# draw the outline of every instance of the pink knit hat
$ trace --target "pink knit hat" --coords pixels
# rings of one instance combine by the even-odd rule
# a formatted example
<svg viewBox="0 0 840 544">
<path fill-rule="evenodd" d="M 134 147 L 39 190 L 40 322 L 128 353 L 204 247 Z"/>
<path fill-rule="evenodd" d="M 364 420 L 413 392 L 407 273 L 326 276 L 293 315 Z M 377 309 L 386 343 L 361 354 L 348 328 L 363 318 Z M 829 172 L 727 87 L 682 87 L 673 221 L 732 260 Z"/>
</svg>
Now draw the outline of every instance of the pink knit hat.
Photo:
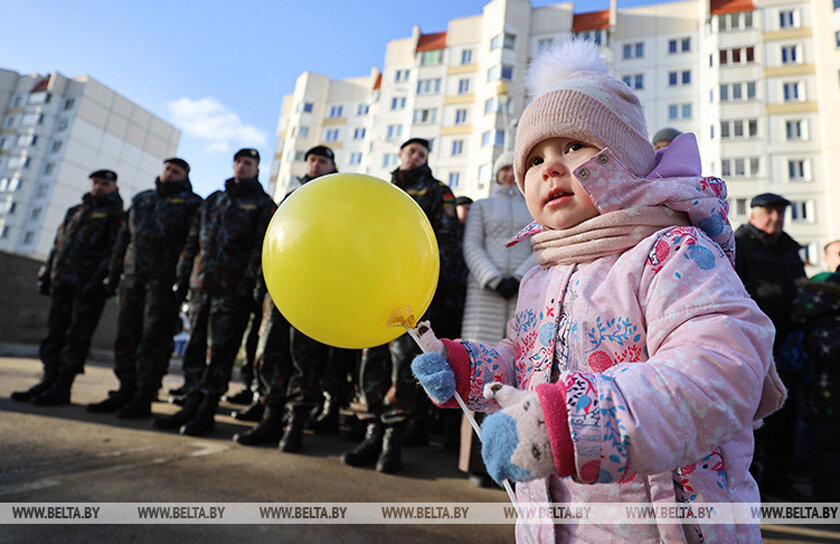
<svg viewBox="0 0 840 544">
<path fill-rule="evenodd" d="M 536 56 L 528 70 L 526 84 L 529 94 L 535 98 L 525 109 L 519 119 L 515 142 L 514 171 L 517 184 L 523 189 L 527 156 L 533 147 L 543 140 L 556 137 L 573 138 L 611 150 L 634 175 L 644 178 L 654 167 L 654 151 L 648 137 L 643 111 L 638 98 L 626 84 L 608 75 L 606 65 L 594 43 L 582 40 L 572 40 Z"/>
</svg>

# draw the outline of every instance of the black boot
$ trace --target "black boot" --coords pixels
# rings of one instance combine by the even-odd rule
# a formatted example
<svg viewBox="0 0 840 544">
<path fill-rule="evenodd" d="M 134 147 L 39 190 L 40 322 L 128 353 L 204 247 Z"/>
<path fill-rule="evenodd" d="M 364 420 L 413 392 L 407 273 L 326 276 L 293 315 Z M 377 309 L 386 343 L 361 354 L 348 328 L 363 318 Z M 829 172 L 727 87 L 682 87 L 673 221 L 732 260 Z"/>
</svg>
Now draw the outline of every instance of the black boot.
<svg viewBox="0 0 840 544">
<path fill-rule="evenodd" d="M 116 416 L 121 419 L 135 419 L 145 417 L 151 415 L 151 405 L 157 395 L 157 391 L 147 388 L 140 388 L 129 402 L 116 411 Z"/>
<path fill-rule="evenodd" d="M 343 454 L 341 458 L 342 462 L 351 466 L 360 467 L 374 463 L 380 454 L 382 448 L 383 432 L 383 426 L 379 420 L 375 419 L 367 424 L 365 434 L 365 438 L 362 443 L 352 450 Z"/>
<path fill-rule="evenodd" d="M 233 436 L 233 441 L 243 445 L 278 444 L 283 434 L 283 414 L 284 406 L 271 404 L 266 406 L 261 420 L 258 426 L 243 433 L 238 433 Z"/>
<path fill-rule="evenodd" d="M 136 392 L 136 383 L 121 383 L 120 388 L 112 395 L 100 402 L 87 405 L 87 411 L 93 413 L 109 413 L 114 412 L 129 402 L 134 396 Z"/>
<path fill-rule="evenodd" d="M 70 404 L 70 394 L 73 382 L 75 378 L 75 374 L 60 373 L 56 380 L 50 388 L 38 395 L 32 398 L 32 403 L 36 405 L 45 406 L 53 406 Z"/>
<path fill-rule="evenodd" d="M 401 465 L 401 448 L 405 436 L 406 424 L 405 422 L 391 424 L 386 426 L 384 431 L 382 443 L 382 450 L 376 464 L 376 470 L 388 474 L 393 474 L 399 472 Z"/>
<path fill-rule="evenodd" d="M 191 393 L 187 396 L 182 409 L 174 414 L 166 416 L 159 416 L 154 419 L 153 424 L 155 428 L 168 430 L 177 429 L 192 419 L 203 399 L 203 394 L 198 391 Z"/>
<path fill-rule="evenodd" d="M 266 406 L 258 400 L 249 405 L 248 407 L 242 410 L 235 410 L 230 413 L 232 418 L 242 421 L 261 421 Z"/>
<path fill-rule="evenodd" d="M 279 446 L 281 451 L 289 453 L 296 453 L 302 450 L 302 439 L 306 421 L 309 414 L 309 407 L 304 405 L 296 405 L 290 408 L 288 425 L 280 441 Z"/>
<path fill-rule="evenodd" d="M 184 435 L 193 436 L 202 436 L 211 433 L 214 429 L 215 425 L 215 415 L 219 402 L 219 396 L 211 394 L 205 394 L 202 402 L 198 408 L 194 416 L 180 428 L 180 433 Z"/>
<path fill-rule="evenodd" d="M 222 400 L 229 403 L 247 405 L 253 402 L 255 397 L 254 393 L 250 388 L 246 386 L 238 392 L 234 394 L 230 395 L 226 395 L 222 397 Z"/>
<path fill-rule="evenodd" d="M 325 398 L 323 405 L 315 417 L 309 419 L 306 424 L 306 428 L 317 433 L 325 432 L 326 433 L 338 431 L 338 402 L 336 397 L 327 393 L 323 393 Z"/>
<path fill-rule="evenodd" d="M 426 419 L 412 419 L 405 424 L 403 443 L 404 446 L 409 447 L 420 447 L 427 446 L 429 443 L 428 429 Z"/>
<path fill-rule="evenodd" d="M 45 374 L 39 383 L 33 386 L 29 389 L 25 391 L 21 391 L 13 392 L 10 397 L 12 400 L 20 402 L 28 402 L 37 396 L 51 388 L 57 377 L 53 372 L 52 374 Z"/>
</svg>

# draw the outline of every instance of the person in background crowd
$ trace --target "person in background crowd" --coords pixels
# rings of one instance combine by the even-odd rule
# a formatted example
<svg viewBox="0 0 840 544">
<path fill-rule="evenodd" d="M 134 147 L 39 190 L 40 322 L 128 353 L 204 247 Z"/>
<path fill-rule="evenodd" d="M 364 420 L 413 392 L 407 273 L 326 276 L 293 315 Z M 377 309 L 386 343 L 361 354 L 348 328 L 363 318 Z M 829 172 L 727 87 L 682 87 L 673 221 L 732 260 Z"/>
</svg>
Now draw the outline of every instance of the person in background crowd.
<svg viewBox="0 0 840 544">
<path fill-rule="evenodd" d="M 459 221 L 462 225 L 466 224 L 471 205 L 472 205 L 473 201 L 470 197 L 466 196 L 458 196 L 456 199 L 456 208 L 457 216 Z"/>
<path fill-rule="evenodd" d="M 99 321 L 108 293 L 103 285 L 107 273 L 110 252 L 124 220 L 123 203 L 118 190 L 116 172 L 104 169 L 90 173 L 91 191 L 83 196 L 81 204 L 69 208 L 57 232 L 53 246 L 45 263 L 38 271 L 37 288 L 42 295 L 50 297 L 47 336 L 42 340 L 39 352 L 44 368 L 43 376 L 40 382 L 26 391 L 15 392 L 10 396 L 13 400 L 42 405 L 62 405 L 70 403 L 71 388 L 76 375 L 83 372 L 92 337 Z"/>
<path fill-rule="evenodd" d="M 798 416 L 799 390 L 791 386 L 794 379 L 785 358 L 780 356 L 779 349 L 792 329 L 791 318 L 796 290 L 796 281 L 806 275 L 799 254 L 800 245 L 784 231 L 784 217 L 789 201 L 778 194 L 764 193 L 752 198 L 748 224 L 741 225 L 735 233 L 736 247 L 736 271 L 750 295 L 775 326 L 774 356 L 781 379 L 789 388 L 789 398 L 781 409 L 766 419 L 764 425 L 755 432 L 756 446 L 755 457 L 751 469 L 758 482 L 763 495 L 796 500 L 803 498 L 793 486 L 791 475 L 794 469 L 795 449 L 799 441 L 795 440 Z"/>
<path fill-rule="evenodd" d="M 507 324 L 513 316 L 516 305 L 519 283 L 526 272 L 536 264 L 530 246 L 526 244 L 518 244 L 510 248 L 504 245 L 532 220 L 523 196 L 516 185 L 513 172 L 513 155 L 505 152 L 494 162 L 495 184 L 490 197 L 473 203 L 466 225 L 463 244 L 463 253 L 469 273 L 461 337 L 465 339 L 496 344 L 505 336 Z M 480 443 L 465 415 L 462 422 L 460 469 L 470 474 L 470 482 L 480 486 L 493 486 L 480 457 Z M 479 422 L 484 414 L 477 414 Z"/>
<path fill-rule="evenodd" d="M 162 171 L 155 181 L 155 188 L 141 192 L 134 197 L 111 253 L 108 275 L 104 282 L 109 295 L 119 288 L 119 308 L 116 340 L 114 346 L 114 371 L 119 381 L 119 389 L 103 401 L 88 405 L 87 410 L 93 413 L 117 412 L 117 416 L 123 418 L 142 417 L 151 414 L 151 406 L 167 370 L 173 343 L 173 331 L 179 322 L 178 311 L 181 301 L 176 299 L 173 289 L 177 262 L 194 216 L 203 199 L 193 192 L 189 177 L 190 165 L 181 158 L 173 157 L 164 161 Z"/>
<path fill-rule="evenodd" d="M 682 133 L 674 128 L 667 127 L 656 132 L 652 139 L 654 150 L 658 150 L 668 146 L 674 139 Z"/>
<path fill-rule="evenodd" d="M 220 398 L 227 390 L 235 358 L 247 324 L 256 283 L 261 274 L 262 243 L 269 222 L 277 206 L 263 189 L 258 179 L 260 157 L 257 150 L 246 148 L 235 152 L 233 166 L 234 176 L 225 181 L 225 188 L 210 195 L 196 214 L 177 266 L 176 298 L 180 299 L 189 290 L 191 333 L 184 359 L 186 397 L 183 409 L 174 414 L 155 418 L 154 426 L 161 429 L 179 429 L 182 434 L 195 436 L 207 434 L 214 429 L 214 416 Z"/>
<path fill-rule="evenodd" d="M 351 404 L 359 420 L 366 422 L 365 439 L 357 447 L 341 456 L 345 464 L 359 467 L 375 463 L 378 471 L 386 473 L 397 473 L 401 466 L 401 450 L 406 434 L 407 421 L 417 415 L 417 385 L 411 374 L 410 365 L 412 359 L 419 351 L 411 337 L 405 334 L 386 345 L 365 349 L 361 357 L 355 401 Z M 435 233 L 440 253 L 440 277 L 435 295 L 425 315 L 440 321 L 443 328 L 459 333 L 463 304 L 463 294 L 458 292 L 463 264 L 459 237 L 460 225 L 457 218 L 455 198 L 448 186 L 435 179 L 428 164 L 429 142 L 421 138 L 411 138 L 401 145 L 398 155 L 400 166 L 392 172 L 392 182 L 411 196 L 425 212 Z"/>
<path fill-rule="evenodd" d="M 840 240 L 835 240 L 825 245 L 824 248 L 823 261 L 828 272 L 832 273 L 837 272 L 840 267 Z"/>
</svg>

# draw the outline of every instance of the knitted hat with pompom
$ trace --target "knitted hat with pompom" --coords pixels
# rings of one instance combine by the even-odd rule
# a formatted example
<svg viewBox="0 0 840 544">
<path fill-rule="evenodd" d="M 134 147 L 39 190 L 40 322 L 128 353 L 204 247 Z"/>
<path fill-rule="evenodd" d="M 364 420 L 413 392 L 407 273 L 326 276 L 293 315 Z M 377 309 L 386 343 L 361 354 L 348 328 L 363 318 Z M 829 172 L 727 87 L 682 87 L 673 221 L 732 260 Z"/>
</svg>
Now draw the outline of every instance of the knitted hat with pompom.
<svg viewBox="0 0 840 544">
<path fill-rule="evenodd" d="M 523 112 L 518 122 L 514 154 L 514 173 L 518 185 L 523 188 L 527 156 L 535 145 L 546 139 L 564 137 L 607 148 L 636 176 L 645 177 L 654 167 L 654 150 L 648 139 L 645 119 L 639 99 L 626 84 L 608 75 L 606 65 L 594 43 L 582 40 L 570 40 L 537 56 L 529 67 L 526 77 L 526 88 L 534 99 Z"/>
</svg>

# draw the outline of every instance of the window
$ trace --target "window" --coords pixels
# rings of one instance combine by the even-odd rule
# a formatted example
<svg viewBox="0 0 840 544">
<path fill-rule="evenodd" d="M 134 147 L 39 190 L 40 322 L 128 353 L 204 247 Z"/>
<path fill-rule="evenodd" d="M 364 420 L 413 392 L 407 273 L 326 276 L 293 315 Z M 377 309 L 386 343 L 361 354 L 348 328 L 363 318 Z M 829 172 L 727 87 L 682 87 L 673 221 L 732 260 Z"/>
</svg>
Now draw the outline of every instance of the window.
<svg viewBox="0 0 840 544">
<path fill-rule="evenodd" d="M 331 107 L 329 113 L 329 118 L 338 118 L 342 117 L 343 110 L 343 106 L 339 105 L 336 105 Z"/>
<path fill-rule="evenodd" d="M 12 102 L 11 100 L 10 108 L 17 108 L 21 105 L 22 97 L 19 95 L 13 97 Z"/>
<path fill-rule="evenodd" d="M 36 220 L 40 217 L 42 212 L 42 208 L 33 208 L 30 214 L 30 220 Z"/>
<path fill-rule="evenodd" d="M 837 48 L 840 48 L 840 31 L 836 31 L 838 32 L 835 32 L 835 44 Z"/>
<path fill-rule="evenodd" d="M 410 70 L 406 69 L 401 69 L 403 70 L 397 70 L 395 73 L 395 82 L 403 82 L 408 81 L 408 80 L 410 76 Z"/>
<path fill-rule="evenodd" d="M 794 45 L 788 46 L 781 46 L 781 54 L 782 64 L 793 64 L 798 62 L 798 55 L 797 51 L 798 47 Z"/>
<path fill-rule="evenodd" d="M 36 198 L 40 198 L 46 196 L 48 191 L 48 186 L 44 185 L 38 185 L 35 196 Z"/>
<path fill-rule="evenodd" d="M 631 75 L 627 75 L 622 77 L 622 81 L 631 88 L 637 90 L 642 90 L 644 87 L 644 78 L 643 74 L 635 74 Z"/>
<path fill-rule="evenodd" d="M 363 139 L 365 138 L 366 130 L 365 128 L 355 128 L 353 134 L 353 139 Z"/>
<path fill-rule="evenodd" d="M 360 152 L 351 152 L 350 154 L 349 163 L 353 165 L 357 165 L 361 163 L 362 159 L 362 153 Z"/>
<path fill-rule="evenodd" d="M 479 166 L 478 173 L 479 188 L 483 188 L 485 183 L 487 183 L 490 181 L 491 171 L 491 165 L 487 164 Z"/>
<path fill-rule="evenodd" d="M 51 147 L 50 152 L 55 153 L 61 150 L 62 146 L 62 142 L 60 141 L 54 141 Z"/>
<path fill-rule="evenodd" d="M 601 45 L 602 43 L 606 43 L 606 37 L 605 30 L 590 30 L 586 31 L 575 33 L 574 37 L 577 39 L 583 39 L 581 40 L 591 41 L 597 45 Z"/>
<path fill-rule="evenodd" d="M 55 167 L 55 163 L 46 163 L 44 167 L 43 174 L 46 175 L 51 175 L 54 171 Z"/>
<path fill-rule="evenodd" d="M 668 82 L 669 86 L 686 85 L 691 83 L 691 70 L 686 70 L 684 71 L 675 71 L 669 72 L 668 77 Z"/>
<path fill-rule="evenodd" d="M 1 227 L 0 225 L 0 238 L 4 239 L 8 237 L 9 229 L 10 228 L 6 225 L 2 225 Z"/>
<path fill-rule="evenodd" d="M 481 143 L 482 147 L 487 146 L 490 144 L 491 138 L 491 131 L 486 131 L 482 133 L 481 138 Z"/>
<path fill-rule="evenodd" d="M 394 125 L 388 125 L 387 128 L 386 138 L 390 140 L 390 139 L 399 138 L 402 133 L 402 125 L 396 124 Z"/>
<path fill-rule="evenodd" d="M 0 178 L 0 192 L 6 191 L 8 187 L 10 181 L 8 177 L 2 177 L 4 178 Z"/>
<path fill-rule="evenodd" d="M 11 139 L 4 138 L 0 138 L 0 151 L 8 149 L 10 146 Z"/>
<path fill-rule="evenodd" d="M 457 109 L 455 113 L 455 124 L 457 125 L 466 123 L 467 117 L 467 110 L 465 109 Z"/>
<path fill-rule="evenodd" d="M 465 94 L 469 93 L 470 89 L 470 79 L 460 79 L 458 82 L 458 94 Z"/>
<path fill-rule="evenodd" d="M 394 97 L 391 101 L 391 111 L 397 110 L 404 109 L 406 105 L 406 97 Z"/>
<path fill-rule="evenodd" d="M 794 27 L 794 10 L 783 10 L 779 12 L 779 24 L 780 28 L 789 28 Z"/>
<path fill-rule="evenodd" d="M 690 119 L 692 116 L 692 103 L 686 103 L 684 104 L 672 104 L 668 106 L 668 116 L 669 120 Z"/>
<path fill-rule="evenodd" d="M 643 58 L 644 54 L 644 42 L 638 42 L 630 44 L 624 44 L 622 49 L 623 55 L 623 59 Z"/>
<path fill-rule="evenodd" d="M 43 120 L 43 113 L 30 113 L 22 116 L 21 121 L 21 126 L 27 126 L 40 125 Z"/>
<path fill-rule="evenodd" d="M 805 161 L 801 159 L 793 159 L 788 161 L 788 170 L 789 180 L 794 181 L 800 181 L 805 179 Z"/>
<path fill-rule="evenodd" d="M 501 79 L 511 81 L 513 78 L 513 69 L 514 69 L 512 65 L 502 65 L 501 70 Z"/>
<path fill-rule="evenodd" d="M 464 65 L 471 64 L 472 62 L 472 53 L 473 53 L 472 49 L 464 49 L 461 53 L 461 64 Z"/>
<path fill-rule="evenodd" d="M 28 103 L 31 104 L 42 104 L 50 102 L 51 97 L 50 93 L 44 92 L 37 92 L 35 93 L 30 93 Z"/>
<path fill-rule="evenodd" d="M 789 120 L 785 122 L 786 134 L 786 140 L 799 140 L 803 139 L 802 122 L 801 120 Z"/>
<path fill-rule="evenodd" d="M 739 198 L 735 200 L 735 211 L 736 215 L 742 216 L 747 214 L 747 199 L 743 198 Z"/>
<path fill-rule="evenodd" d="M 30 244 L 34 241 L 35 233 L 32 231 L 27 231 L 24 236 L 22 244 L 26 245 Z"/>
<path fill-rule="evenodd" d="M 545 38 L 537 40 L 537 51 L 544 51 L 552 48 L 553 44 L 553 38 Z"/>
<path fill-rule="evenodd" d="M 454 189 L 460 186 L 460 172 L 449 172 L 448 183 L 450 189 Z"/>
<path fill-rule="evenodd" d="M 309 102 L 298 103 L 297 110 L 299 112 L 308 113 L 312 113 L 313 109 L 313 103 Z"/>
<path fill-rule="evenodd" d="M 8 201 L 6 207 L 6 211 L 8 215 L 14 215 L 14 214 L 16 210 L 16 202 L 12 201 Z"/>
<path fill-rule="evenodd" d="M 64 111 L 72 109 L 74 106 L 76 101 L 75 98 L 68 98 L 64 101 L 64 105 L 63 107 Z"/>
<path fill-rule="evenodd" d="M 414 110 L 413 121 L 415 123 L 434 123 L 436 119 L 437 108 L 425 108 L 423 109 L 418 109 Z"/>
<path fill-rule="evenodd" d="M 437 49 L 439 50 L 423 51 L 421 54 L 420 64 L 424 66 L 428 66 L 441 64 L 443 60 L 443 49 Z"/>
<path fill-rule="evenodd" d="M 433 79 L 426 79 L 418 80 L 417 87 L 417 94 L 435 94 L 440 92 L 441 78 L 435 78 Z"/>
<path fill-rule="evenodd" d="M 338 140 L 339 136 L 339 129 L 328 129 L 325 134 L 325 141 L 328 142 L 333 142 Z"/>
<path fill-rule="evenodd" d="M 383 167 L 388 168 L 386 167 L 395 166 L 398 164 L 398 155 L 395 153 L 388 153 L 383 155 Z"/>
<path fill-rule="evenodd" d="M 687 38 L 682 38 L 680 41 L 681 52 L 687 52 L 691 51 L 691 38 L 689 37 Z"/>
<path fill-rule="evenodd" d="M 463 152 L 463 140 L 459 139 L 457 140 L 453 140 L 452 145 L 452 150 L 451 155 L 454 156 L 461 155 Z"/>
<path fill-rule="evenodd" d="M 506 49 L 514 49 L 516 36 L 513 34 L 506 32 L 495 36 L 491 39 L 490 46 L 491 51 L 502 47 Z"/>
<path fill-rule="evenodd" d="M 800 82 L 787 82 L 783 84 L 783 91 L 784 101 L 796 101 L 800 100 Z"/>
<path fill-rule="evenodd" d="M 38 139 L 37 135 L 33 134 L 22 134 L 18 136 L 17 143 L 17 147 L 28 147 L 36 145 Z"/>
<path fill-rule="evenodd" d="M 69 123 L 68 119 L 59 119 L 57 123 L 56 130 L 58 132 L 60 132 L 66 130 L 69 124 Z"/>
<path fill-rule="evenodd" d="M 367 104 L 359 104 L 357 110 L 357 115 L 364 116 L 362 115 L 367 115 L 369 112 L 369 105 Z"/>
<path fill-rule="evenodd" d="M 308 138 L 310 133 L 310 127 L 308 126 L 302 125 L 298 127 L 298 132 L 297 134 L 299 138 Z"/>
<path fill-rule="evenodd" d="M 807 221 L 811 220 L 811 213 L 809 213 L 810 203 L 807 201 L 792 201 L 790 207 L 791 219 L 794 221 Z"/>
<path fill-rule="evenodd" d="M 16 124 L 17 120 L 17 116 L 8 116 L 5 121 L 4 128 L 8 128 L 12 127 Z"/>
</svg>

